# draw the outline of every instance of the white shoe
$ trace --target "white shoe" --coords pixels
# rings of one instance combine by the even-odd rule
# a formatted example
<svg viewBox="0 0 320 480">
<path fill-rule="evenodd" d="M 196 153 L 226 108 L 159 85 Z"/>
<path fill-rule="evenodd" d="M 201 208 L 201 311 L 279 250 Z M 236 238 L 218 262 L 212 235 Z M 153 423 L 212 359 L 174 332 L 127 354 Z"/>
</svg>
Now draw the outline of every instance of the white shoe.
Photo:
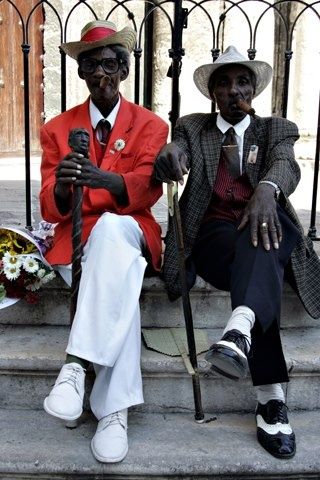
<svg viewBox="0 0 320 480">
<path fill-rule="evenodd" d="M 84 386 L 85 378 L 85 371 L 82 366 L 76 363 L 67 363 L 62 368 L 56 381 L 54 386 L 49 395 L 44 401 L 44 410 L 51 415 L 68 421 L 72 421 L 77 419 L 81 416 L 83 409 Z"/>
<path fill-rule="evenodd" d="M 110 414 L 99 421 L 96 433 L 93 438 L 91 443 L 91 447 L 94 457 L 99 461 L 105 463 L 112 463 L 119 462 L 124 459 L 128 451 L 127 430 L 127 409 L 126 409 Z"/>
</svg>

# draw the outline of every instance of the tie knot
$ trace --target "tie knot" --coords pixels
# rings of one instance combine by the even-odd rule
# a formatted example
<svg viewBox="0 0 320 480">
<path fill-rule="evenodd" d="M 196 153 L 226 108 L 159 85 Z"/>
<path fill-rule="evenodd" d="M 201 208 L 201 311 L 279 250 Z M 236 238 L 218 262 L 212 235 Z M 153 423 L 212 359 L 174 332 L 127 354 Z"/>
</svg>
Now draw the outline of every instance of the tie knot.
<svg viewBox="0 0 320 480">
<path fill-rule="evenodd" d="M 234 129 L 235 128 L 231 127 L 226 131 L 224 140 L 222 145 L 224 146 L 235 145 L 236 147 L 237 143 L 236 134 Z"/>
</svg>

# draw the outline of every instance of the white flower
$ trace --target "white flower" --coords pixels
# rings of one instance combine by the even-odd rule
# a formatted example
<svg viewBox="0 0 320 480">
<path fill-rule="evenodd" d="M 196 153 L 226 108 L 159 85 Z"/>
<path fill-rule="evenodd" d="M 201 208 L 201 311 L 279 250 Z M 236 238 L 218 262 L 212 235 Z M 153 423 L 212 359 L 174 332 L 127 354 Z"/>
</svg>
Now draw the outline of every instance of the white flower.
<svg viewBox="0 0 320 480">
<path fill-rule="evenodd" d="M 125 145 L 125 141 L 122 139 L 118 139 L 114 142 L 114 146 L 115 150 L 120 151 L 123 149 L 124 149 Z"/>
<path fill-rule="evenodd" d="M 37 273 L 37 277 L 40 279 L 44 277 L 46 273 L 46 270 L 44 268 L 40 268 Z"/>
<path fill-rule="evenodd" d="M 21 260 L 18 256 L 14 255 L 12 255 L 8 252 L 5 252 L 2 259 L 3 261 L 3 266 L 6 267 L 14 266 L 19 267 L 21 266 Z"/>
<path fill-rule="evenodd" d="M 37 272 L 39 268 L 39 264 L 38 263 L 33 257 L 27 256 L 24 261 L 23 263 L 23 267 L 25 271 L 29 273 L 33 273 Z"/>
<path fill-rule="evenodd" d="M 16 265 L 10 265 L 8 266 L 4 266 L 3 272 L 8 280 L 14 280 L 18 278 L 20 274 L 20 267 Z"/>
</svg>

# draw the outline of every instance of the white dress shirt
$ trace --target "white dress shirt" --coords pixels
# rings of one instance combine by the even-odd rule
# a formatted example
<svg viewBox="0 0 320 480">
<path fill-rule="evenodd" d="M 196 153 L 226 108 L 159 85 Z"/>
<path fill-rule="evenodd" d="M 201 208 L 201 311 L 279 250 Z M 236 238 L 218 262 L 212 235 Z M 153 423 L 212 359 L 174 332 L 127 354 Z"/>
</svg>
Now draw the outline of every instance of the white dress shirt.
<svg viewBox="0 0 320 480">
<path fill-rule="evenodd" d="M 99 126 L 97 129 L 98 124 L 100 120 L 107 120 L 110 124 L 110 131 L 111 131 L 115 123 L 118 112 L 120 107 L 121 102 L 121 98 L 119 95 L 119 99 L 117 103 L 110 113 L 106 118 L 102 115 L 100 111 L 93 102 L 91 98 L 90 97 L 89 106 L 89 111 L 91 122 L 91 124 L 96 133 L 97 138 L 100 142 L 101 138 L 101 134 Z"/>
</svg>

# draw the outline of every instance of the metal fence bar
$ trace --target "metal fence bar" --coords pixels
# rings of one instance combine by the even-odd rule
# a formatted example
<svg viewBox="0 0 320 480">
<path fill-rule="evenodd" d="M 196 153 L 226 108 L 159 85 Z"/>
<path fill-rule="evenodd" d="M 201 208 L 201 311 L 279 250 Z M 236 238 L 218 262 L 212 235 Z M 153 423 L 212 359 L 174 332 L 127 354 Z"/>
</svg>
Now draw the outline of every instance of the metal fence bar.
<svg viewBox="0 0 320 480">
<path fill-rule="evenodd" d="M 180 109 L 180 102 L 179 79 L 183 57 L 185 53 L 184 49 L 182 47 L 182 32 L 186 11 L 182 7 L 182 0 L 176 0 L 174 7 L 174 25 L 172 37 L 172 45 L 169 51 L 169 56 L 172 60 L 170 71 L 168 75 L 172 78 L 171 101 L 171 109 L 169 118 L 172 125 L 172 132 L 179 117 Z"/>
<path fill-rule="evenodd" d="M 315 161 L 314 170 L 313 188 L 312 195 L 312 203 L 311 212 L 310 225 L 308 235 L 313 241 L 318 240 L 319 242 L 320 238 L 317 234 L 317 230 L 315 225 L 316 221 L 317 196 L 318 190 L 319 169 L 320 155 L 319 156 L 320 149 L 320 94 L 319 97 L 318 123 L 316 143 Z"/>
<path fill-rule="evenodd" d="M 144 18 L 146 18 L 145 27 L 144 52 L 144 79 L 143 100 L 143 104 L 146 109 L 152 110 L 152 96 L 153 74 L 153 63 L 154 43 L 153 39 L 154 23 L 154 6 L 149 3 L 145 3 L 145 13 Z"/>
<path fill-rule="evenodd" d="M 25 186 L 26 208 L 26 228 L 32 229 L 31 202 L 31 163 L 30 140 L 30 113 L 29 90 L 29 61 L 30 45 L 24 42 L 21 46 L 23 54 L 23 66 L 24 88 L 24 119 L 25 139 L 25 143 L 24 147 L 25 151 Z"/>
</svg>

